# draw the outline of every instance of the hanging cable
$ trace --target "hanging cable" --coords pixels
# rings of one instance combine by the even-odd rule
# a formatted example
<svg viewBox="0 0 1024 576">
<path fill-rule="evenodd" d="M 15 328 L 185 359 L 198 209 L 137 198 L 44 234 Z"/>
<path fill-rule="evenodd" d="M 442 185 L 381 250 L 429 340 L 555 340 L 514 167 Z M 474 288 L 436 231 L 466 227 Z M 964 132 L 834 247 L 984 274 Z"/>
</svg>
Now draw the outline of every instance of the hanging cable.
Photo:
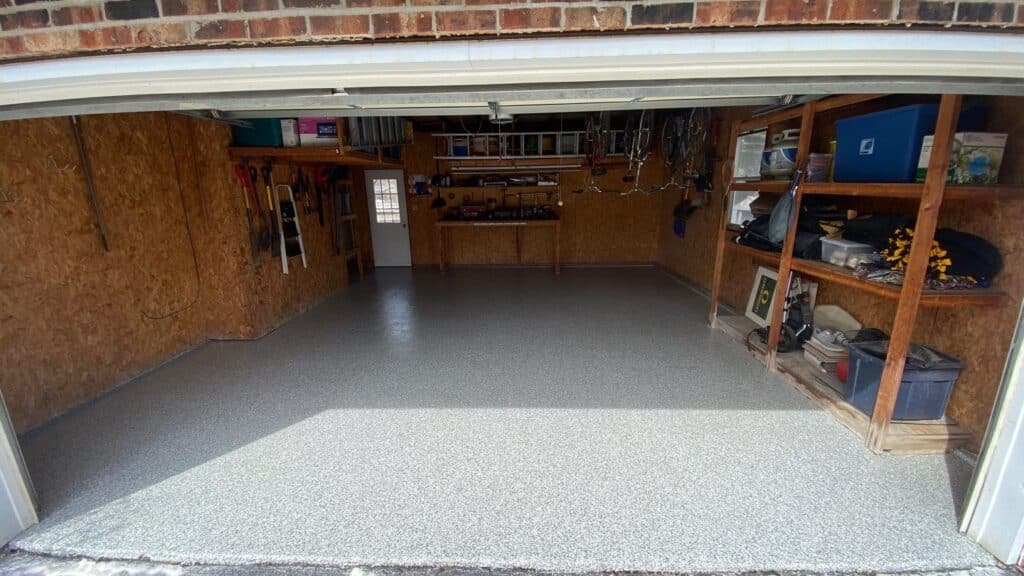
<svg viewBox="0 0 1024 576">
<path fill-rule="evenodd" d="M 201 294 L 201 278 L 193 235 L 189 220 L 181 182 L 181 178 L 167 114 L 163 113 L 164 122 L 168 145 L 174 168 L 177 187 L 188 240 L 193 261 L 196 287 L 194 296 L 188 304 L 181 308 L 159 315 L 153 315 L 144 310 L 139 310 L 146 319 L 157 320 L 165 319 L 179 314 L 189 309 L 197 303 Z"/>
</svg>

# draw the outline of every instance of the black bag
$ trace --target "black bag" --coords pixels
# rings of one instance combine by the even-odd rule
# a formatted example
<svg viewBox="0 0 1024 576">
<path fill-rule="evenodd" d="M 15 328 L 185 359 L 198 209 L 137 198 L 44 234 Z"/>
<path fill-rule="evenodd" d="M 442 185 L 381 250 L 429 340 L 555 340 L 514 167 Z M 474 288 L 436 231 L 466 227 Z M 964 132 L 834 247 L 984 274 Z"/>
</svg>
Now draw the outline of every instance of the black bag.
<svg viewBox="0 0 1024 576">
<path fill-rule="evenodd" d="M 999 250 L 985 239 L 975 235 L 947 228 L 936 230 L 934 238 L 939 244 L 941 248 L 946 250 L 951 263 L 946 272 L 946 274 L 971 276 L 984 286 L 988 285 L 993 278 L 1000 272 L 1003 266 L 1003 261 Z"/>
</svg>

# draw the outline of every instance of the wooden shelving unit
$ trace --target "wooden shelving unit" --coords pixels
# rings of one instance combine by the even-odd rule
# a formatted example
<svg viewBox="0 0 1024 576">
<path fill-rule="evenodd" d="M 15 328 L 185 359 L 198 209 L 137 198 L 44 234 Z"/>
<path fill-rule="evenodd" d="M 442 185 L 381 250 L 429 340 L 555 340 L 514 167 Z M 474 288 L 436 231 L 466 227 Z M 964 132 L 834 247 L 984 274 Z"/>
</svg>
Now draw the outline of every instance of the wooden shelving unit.
<svg viewBox="0 0 1024 576">
<path fill-rule="evenodd" d="M 859 278 L 852 270 L 823 262 L 793 258 L 791 269 L 804 275 L 850 287 L 887 299 L 899 300 L 902 290 L 899 286 Z M 999 306 L 1006 303 L 1006 295 L 998 290 L 988 289 L 966 289 L 962 290 L 923 290 L 920 299 L 920 306 L 925 307 Z"/>
<path fill-rule="evenodd" d="M 559 185 L 548 185 L 542 186 L 538 185 L 522 186 L 509 185 L 507 186 L 502 186 L 461 186 L 443 187 L 443 193 L 468 194 L 483 191 L 495 191 L 509 193 L 517 192 L 520 193 L 557 193 Z"/>
<path fill-rule="evenodd" d="M 840 423 L 863 439 L 867 439 L 871 418 L 847 402 L 834 390 L 823 381 L 823 373 L 804 359 L 800 351 L 777 355 L 777 368 L 795 387 L 828 412 Z M 885 440 L 884 451 L 899 454 L 918 454 L 939 453 L 971 443 L 971 435 L 949 418 L 938 420 L 914 421 L 891 421 Z M 767 348 L 759 342 L 748 343 L 746 336 L 758 326 L 742 315 L 723 314 L 718 317 L 718 328 L 748 348 L 761 362 L 767 359 Z"/>
<path fill-rule="evenodd" d="M 892 423 L 892 412 L 903 375 L 903 367 L 919 307 L 1001 306 L 1008 300 L 999 290 L 924 290 L 929 251 L 937 224 L 938 212 L 944 200 L 961 201 L 1024 199 L 1024 187 L 946 185 L 947 165 L 961 102 L 960 95 L 944 95 L 941 100 L 932 151 L 924 183 L 802 183 L 793 196 L 794 218 L 780 253 L 765 252 L 733 243 L 727 225 L 728 196 L 735 190 L 756 190 L 772 193 L 788 193 L 789 183 L 781 181 L 729 182 L 719 229 L 708 322 L 731 334 L 742 330 L 733 321 L 718 316 L 724 258 L 728 252 L 743 254 L 778 267 L 779 287 L 788 287 L 793 272 L 847 287 L 897 302 L 887 361 L 882 375 L 873 415 L 869 418 L 847 405 L 832 390 L 823 391 L 812 385 L 815 368 L 801 358 L 777 353 L 787 289 L 776 289 L 768 342 L 761 355 L 769 369 L 785 373 L 806 393 L 824 406 L 846 425 L 864 438 L 867 446 L 876 453 L 888 451 L 914 452 L 943 451 L 965 440 L 966 434 L 952 422 L 930 423 Z M 902 287 L 861 279 L 852 271 L 822 262 L 804 260 L 793 257 L 797 218 L 804 195 L 903 199 L 919 201 L 915 230 L 915 236 Z M 799 119 L 801 132 L 797 155 L 798 165 L 807 159 L 810 150 L 816 114 L 872 100 L 885 95 L 849 95 L 815 101 L 732 124 L 728 166 L 734 161 L 738 136 L 745 132 Z"/>
<path fill-rule="evenodd" d="M 732 242 L 727 242 L 726 247 L 733 252 L 746 255 L 762 262 L 773 264 L 777 266 L 780 259 L 780 254 L 757 249 Z"/>
<path fill-rule="evenodd" d="M 230 158 L 234 161 L 243 161 L 260 162 L 267 159 L 287 164 L 333 164 L 362 167 L 383 168 L 400 168 L 404 166 L 401 161 L 353 150 L 346 150 L 341 147 L 298 147 L 286 148 L 264 147 L 243 147 L 233 146 L 228 149 Z"/>
</svg>

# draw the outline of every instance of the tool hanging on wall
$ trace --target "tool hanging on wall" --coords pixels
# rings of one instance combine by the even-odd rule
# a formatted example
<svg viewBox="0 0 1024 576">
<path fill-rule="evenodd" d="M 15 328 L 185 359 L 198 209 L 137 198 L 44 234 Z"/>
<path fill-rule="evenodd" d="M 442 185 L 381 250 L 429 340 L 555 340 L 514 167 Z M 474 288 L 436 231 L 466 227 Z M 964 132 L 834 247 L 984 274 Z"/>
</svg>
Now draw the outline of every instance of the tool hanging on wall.
<svg viewBox="0 0 1024 576">
<path fill-rule="evenodd" d="M 271 240 L 270 247 L 272 255 L 276 256 L 281 254 L 280 246 L 281 242 L 280 229 L 280 220 L 277 214 L 276 203 L 274 196 L 273 167 L 271 162 L 267 161 L 261 169 L 268 202 L 268 213 L 271 231 L 270 236 Z"/>
<path fill-rule="evenodd" d="M 330 167 L 327 171 L 327 175 L 328 189 L 330 194 L 332 207 L 332 240 L 336 255 L 342 254 L 342 247 L 340 223 L 341 217 L 343 213 L 347 213 L 351 211 L 347 201 L 348 197 L 347 190 L 343 192 L 338 188 L 343 188 L 348 185 L 346 181 L 347 175 L 347 171 L 344 167 L 335 165 Z"/>
<path fill-rule="evenodd" d="M 280 251 L 283 274 L 289 274 L 289 268 L 288 259 L 297 256 L 301 256 L 303 268 L 307 268 L 307 262 L 295 198 L 292 186 L 282 184 L 274 186 L 274 195 L 278 205 L 278 226 L 280 242 Z M 282 200 L 282 194 L 286 195 Z"/>
<path fill-rule="evenodd" d="M 321 227 L 325 225 L 324 208 L 324 195 L 326 191 L 327 181 L 327 171 L 328 167 L 323 165 L 317 165 L 313 171 L 313 184 L 316 189 L 316 207 L 318 215 L 318 220 Z"/>
<path fill-rule="evenodd" d="M 254 266 L 260 266 L 260 240 L 251 199 L 251 189 L 253 185 L 249 178 L 249 172 L 245 166 L 241 165 L 235 165 L 235 173 L 241 187 L 245 206 L 249 232 L 251 255 Z"/>
<path fill-rule="evenodd" d="M 270 219 L 269 210 L 263 209 L 263 204 L 262 195 L 258 188 L 258 170 L 253 166 L 246 164 L 246 168 L 248 172 L 253 206 L 259 222 L 258 228 L 259 232 L 259 246 L 261 251 L 270 250 L 272 242 L 272 231 L 273 227 Z"/>
</svg>

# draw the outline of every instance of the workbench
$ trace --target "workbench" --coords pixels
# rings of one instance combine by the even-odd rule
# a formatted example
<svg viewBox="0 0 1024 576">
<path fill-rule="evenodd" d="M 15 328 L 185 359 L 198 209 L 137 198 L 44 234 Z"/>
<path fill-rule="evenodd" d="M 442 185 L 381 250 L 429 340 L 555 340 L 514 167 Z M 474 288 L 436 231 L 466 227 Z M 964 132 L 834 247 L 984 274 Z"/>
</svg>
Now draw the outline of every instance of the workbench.
<svg viewBox="0 0 1024 576">
<path fill-rule="evenodd" d="M 533 220 L 441 220 L 435 223 L 438 235 L 440 253 L 439 258 L 439 267 L 442 273 L 447 270 L 449 249 L 448 245 L 450 235 L 448 231 L 453 228 L 503 228 L 512 227 L 515 232 L 516 261 L 521 264 L 521 230 L 525 228 L 553 228 L 553 267 L 555 274 L 560 274 L 560 221 L 556 219 L 537 219 Z"/>
</svg>

